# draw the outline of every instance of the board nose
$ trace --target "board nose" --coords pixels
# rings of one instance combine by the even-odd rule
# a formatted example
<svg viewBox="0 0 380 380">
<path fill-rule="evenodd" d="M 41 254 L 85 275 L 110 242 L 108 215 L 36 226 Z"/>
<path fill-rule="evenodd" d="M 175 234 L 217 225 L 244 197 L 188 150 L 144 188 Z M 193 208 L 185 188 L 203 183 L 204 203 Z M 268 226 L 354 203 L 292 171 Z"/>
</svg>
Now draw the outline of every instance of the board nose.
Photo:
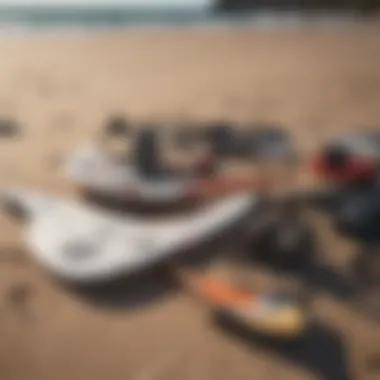
<svg viewBox="0 0 380 380">
<path fill-rule="evenodd" d="M 1 208 L 6 214 L 10 215 L 19 219 L 31 218 L 35 216 L 38 212 L 45 209 L 49 202 L 42 196 L 26 190 L 16 188 L 12 188 L 3 190 L 0 195 L 0 204 Z"/>
<path fill-rule="evenodd" d="M 18 219 L 26 216 L 27 212 L 25 205 L 17 195 L 16 191 L 6 189 L 8 190 L 3 190 L 0 196 L 0 203 L 2 211 L 9 215 Z"/>
</svg>

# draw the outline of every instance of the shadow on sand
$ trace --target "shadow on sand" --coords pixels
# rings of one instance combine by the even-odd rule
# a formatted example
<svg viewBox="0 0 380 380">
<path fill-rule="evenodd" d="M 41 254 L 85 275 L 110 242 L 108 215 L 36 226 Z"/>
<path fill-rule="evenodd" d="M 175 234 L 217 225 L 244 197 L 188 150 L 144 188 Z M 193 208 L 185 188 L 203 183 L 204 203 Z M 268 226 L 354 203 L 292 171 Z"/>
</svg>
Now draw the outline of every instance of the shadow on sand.
<svg viewBox="0 0 380 380">
<path fill-rule="evenodd" d="M 274 340 L 259 336 L 246 330 L 224 315 L 218 314 L 214 316 L 214 322 L 217 328 L 224 333 L 253 349 L 256 348 L 263 349 L 269 353 L 273 353 L 297 366 L 305 369 L 316 375 L 321 379 L 326 380 L 353 380 L 354 378 L 350 371 L 342 337 L 336 331 L 314 322 L 308 329 L 303 336 L 292 342 Z"/>
<path fill-rule="evenodd" d="M 349 301 L 354 299 L 360 295 L 363 289 L 360 283 L 353 278 L 339 273 L 327 265 L 320 263 L 310 263 L 310 264 L 302 268 L 302 271 L 294 272 L 290 272 L 290 274 L 294 275 L 314 290 L 318 292 L 327 292 L 340 300 Z"/>
<path fill-rule="evenodd" d="M 136 198 L 120 200 L 115 198 L 88 190 L 84 190 L 83 195 L 83 199 L 89 204 L 95 205 L 99 208 L 109 211 L 116 212 L 120 214 L 136 215 L 141 216 L 148 216 L 151 218 L 166 216 L 184 215 L 184 213 L 192 212 L 201 206 L 198 202 L 185 199 L 176 203 L 173 205 L 170 201 L 167 203 L 162 202 L 158 203 L 152 203 L 144 202 Z"/>
<path fill-rule="evenodd" d="M 319 293 L 327 293 L 337 299 L 344 302 L 346 306 L 361 314 L 365 317 L 380 323 L 380 307 L 379 302 L 375 302 L 374 292 L 380 297 L 380 290 L 375 288 L 369 288 L 357 280 L 352 276 L 342 274 L 326 264 L 315 261 L 311 261 L 304 265 L 293 268 L 275 268 L 255 259 L 251 259 L 249 264 L 273 270 L 282 275 L 291 276 L 297 279 L 304 288 L 303 294 L 307 301 Z M 368 297 L 368 293 L 372 295 L 372 298 Z"/>
<path fill-rule="evenodd" d="M 127 308 L 141 307 L 149 305 L 155 302 L 161 301 L 177 290 L 163 275 L 162 271 L 155 269 L 143 273 L 98 284 L 93 284 L 88 286 L 84 285 L 68 283 L 61 283 L 65 289 L 69 291 L 71 295 L 95 307 L 117 311 L 121 311 Z"/>
</svg>

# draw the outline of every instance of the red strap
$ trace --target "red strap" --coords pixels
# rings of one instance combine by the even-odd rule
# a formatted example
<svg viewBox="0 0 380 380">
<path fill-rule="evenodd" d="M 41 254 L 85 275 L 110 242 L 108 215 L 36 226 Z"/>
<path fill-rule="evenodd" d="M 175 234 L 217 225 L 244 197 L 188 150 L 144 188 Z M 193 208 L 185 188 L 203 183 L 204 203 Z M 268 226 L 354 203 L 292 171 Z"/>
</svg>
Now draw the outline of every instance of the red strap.
<svg viewBox="0 0 380 380">
<path fill-rule="evenodd" d="M 228 178 L 217 178 L 203 179 L 197 180 L 195 185 L 193 191 L 194 196 L 203 198 L 204 197 L 216 197 L 231 194 L 242 191 L 247 191 L 262 190 L 265 188 L 269 187 L 270 184 L 260 180 L 256 178 L 248 177 L 232 177 Z"/>
<path fill-rule="evenodd" d="M 370 178 L 374 176 L 376 172 L 375 164 L 369 159 L 364 157 L 356 157 L 352 158 L 346 167 L 337 169 L 330 167 L 323 157 L 317 157 L 313 163 L 313 167 L 318 177 L 339 182 L 349 182 L 357 180 Z"/>
</svg>

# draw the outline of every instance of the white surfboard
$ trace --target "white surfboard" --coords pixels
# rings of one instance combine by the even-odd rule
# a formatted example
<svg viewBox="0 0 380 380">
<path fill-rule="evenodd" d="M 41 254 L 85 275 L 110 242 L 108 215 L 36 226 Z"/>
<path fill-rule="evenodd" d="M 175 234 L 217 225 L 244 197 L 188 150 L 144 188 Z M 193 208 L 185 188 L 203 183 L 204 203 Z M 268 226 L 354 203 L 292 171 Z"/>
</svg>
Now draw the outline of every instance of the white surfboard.
<svg viewBox="0 0 380 380">
<path fill-rule="evenodd" d="M 189 178 L 172 177 L 156 180 L 147 180 L 138 175 L 131 165 L 116 162 L 109 157 L 94 145 L 89 145 L 74 153 L 65 166 L 65 174 L 69 179 L 86 188 L 104 195 L 110 196 L 121 199 L 127 199 L 134 197 L 150 202 L 163 202 L 167 203 L 176 202 L 186 197 L 190 191 L 193 180 Z"/>
<path fill-rule="evenodd" d="M 129 274 L 141 270 L 169 257 L 184 247 L 193 245 L 226 228 L 231 227 L 247 215 L 256 204 L 256 198 L 250 194 L 235 195 L 201 209 L 192 214 L 187 214 L 173 219 L 159 220 L 147 220 L 141 217 L 129 215 L 123 217 L 86 206 L 73 201 L 63 200 L 20 189 L 6 191 L 5 201 L 18 205 L 27 214 L 27 224 L 25 232 L 26 243 L 35 259 L 44 267 L 64 279 L 77 282 L 95 282 L 109 279 L 116 276 Z"/>
<path fill-rule="evenodd" d="M 326 146 L 337 146 L 345 148 L 357 155 L 370 158 L 376 161 L 380 161 L 380 132 L 375 130 L 373 131 L 366 131 L 350 132 L 337 136 L 329 141 Z"/>
</svg>

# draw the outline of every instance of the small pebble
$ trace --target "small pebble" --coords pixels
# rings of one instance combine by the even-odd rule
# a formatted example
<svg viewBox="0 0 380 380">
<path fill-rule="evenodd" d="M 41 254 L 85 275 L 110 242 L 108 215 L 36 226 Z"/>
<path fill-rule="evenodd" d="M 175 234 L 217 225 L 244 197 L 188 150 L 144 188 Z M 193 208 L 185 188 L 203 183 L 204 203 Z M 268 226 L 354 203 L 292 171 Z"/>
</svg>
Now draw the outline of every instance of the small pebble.
<svg viewBox="0 0 380 380">
<path fill-rule="evenodd" d="M 7 296 L 7 298 L 8 302 L 14 306 L 18 306 L 23 305 L 29 300 L 33 292 L 29 284 L 16 284 L 18 285 L 13 285 L 9 290 Z"/>
<path fill-rule="evenodd" d="M 14 137 L 20 134 L 20 128 L 19 124 L 15 121 L 11 119 L 0 119 L 0 139 L 1 137 L 5 138 L 9 138 Z"/>
</svg>

